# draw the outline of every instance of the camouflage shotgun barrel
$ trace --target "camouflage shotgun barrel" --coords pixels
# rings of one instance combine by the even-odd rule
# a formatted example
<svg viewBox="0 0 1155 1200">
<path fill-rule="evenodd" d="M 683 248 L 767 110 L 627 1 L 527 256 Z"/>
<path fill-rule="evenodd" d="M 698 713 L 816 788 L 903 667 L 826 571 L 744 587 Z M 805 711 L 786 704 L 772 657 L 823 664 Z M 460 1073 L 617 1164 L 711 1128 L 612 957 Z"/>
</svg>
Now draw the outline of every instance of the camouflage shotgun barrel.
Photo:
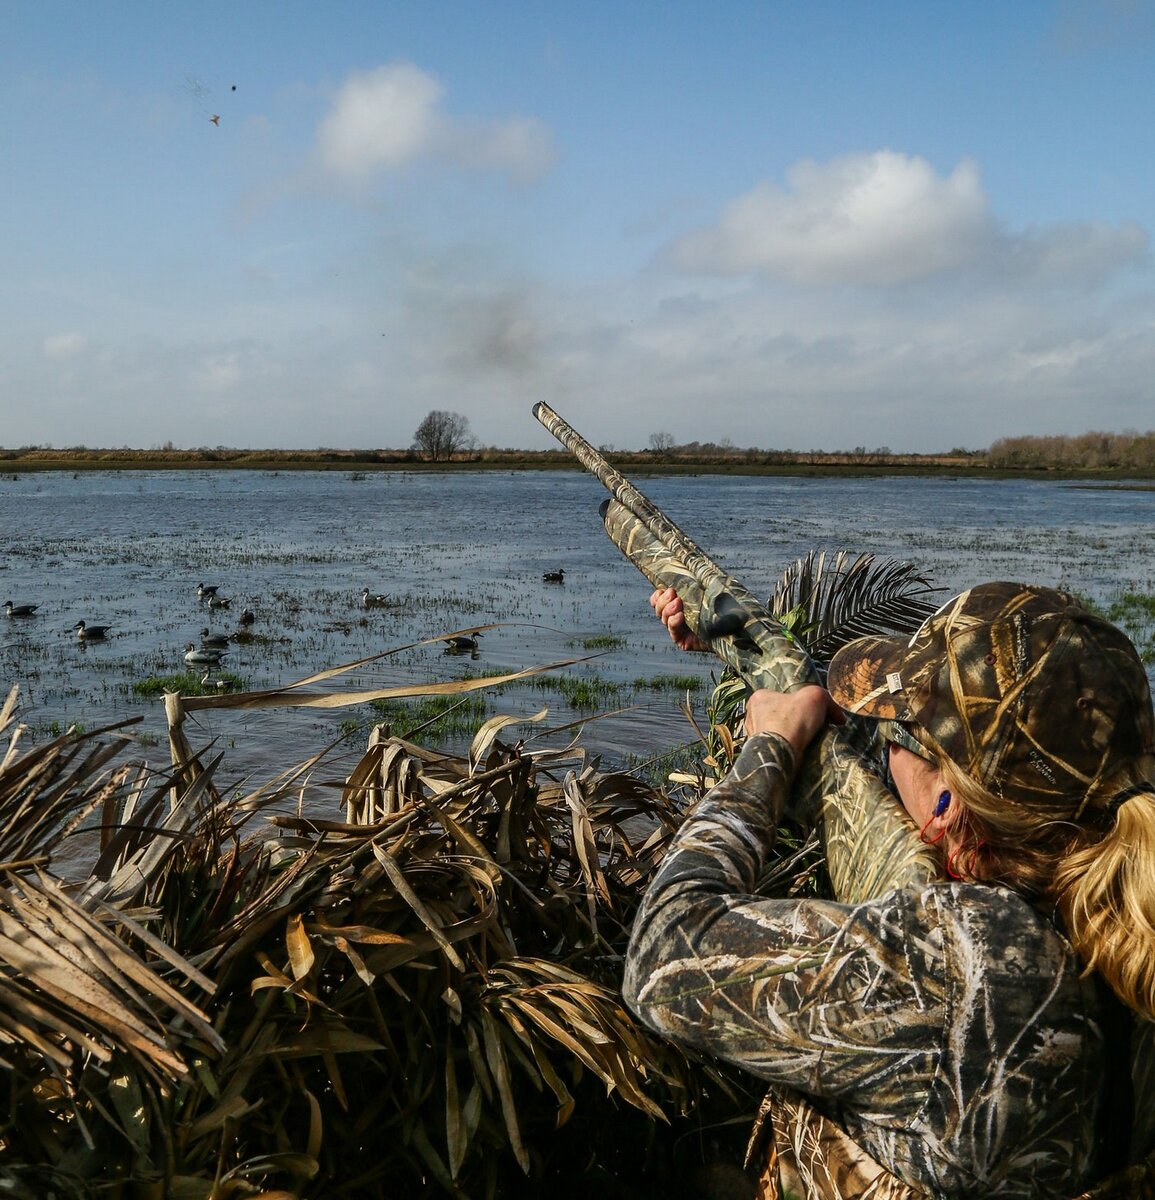
<svg viewBox="0 0 1155 1200">
<path fill-rule="evenodd" d="M 785 692 L 822 679 L 816 664 L 755 596 L 713 562 L 701 549 L 549 406 L 538 402 L 533 414 L 612 494 L 600 509 L 609 538 L 655 587 L 673 587 L 682 600 L 687 623 L 698 637 L 752 688 L 766 687 Z M 807 751 L 795 785 L 793 805 L 821 829 L 828 870 L 836 897 L 847 904 L 870 898 L 898 886 L 920 886 L 942 876 L 942 865 L 937 850 L 920 842 L 916 828 L 876 774 L 863 750 L 869 731 L 864 723 L 852 717 L 844 727 L 828 726 Z"/>
</svg>

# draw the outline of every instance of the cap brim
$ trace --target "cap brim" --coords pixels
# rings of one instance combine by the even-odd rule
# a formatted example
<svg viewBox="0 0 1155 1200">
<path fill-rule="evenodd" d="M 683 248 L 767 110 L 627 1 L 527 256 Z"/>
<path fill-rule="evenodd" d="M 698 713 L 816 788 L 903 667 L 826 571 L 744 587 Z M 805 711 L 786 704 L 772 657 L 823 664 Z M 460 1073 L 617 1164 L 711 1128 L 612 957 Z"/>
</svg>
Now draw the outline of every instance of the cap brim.
<svg viewBox="0 0 1155 1200">
<path fill-rule="evenodd" d="M 828 671 L 827 686 L 836 702 L 849 713 L 890 720 L 909 720 L 909 708 L 902 682 L 902 666 L 908 647 L 908 639 L 904 637 L 867 636 L 857 639 L 843 647 L 834 655 Z"/>
</svg>

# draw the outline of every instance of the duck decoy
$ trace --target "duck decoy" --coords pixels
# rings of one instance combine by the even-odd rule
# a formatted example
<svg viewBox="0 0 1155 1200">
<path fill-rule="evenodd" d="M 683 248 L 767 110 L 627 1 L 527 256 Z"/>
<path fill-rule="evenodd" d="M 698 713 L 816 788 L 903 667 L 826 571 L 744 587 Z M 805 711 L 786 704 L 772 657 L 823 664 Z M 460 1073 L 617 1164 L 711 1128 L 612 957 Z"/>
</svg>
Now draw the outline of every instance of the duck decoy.
<svg viewBox="0 0 1155 1200">
<path fill-rule="evenodd" d="M 445 653 L 450 653 L 468 651 L 474 651 L 478 649 L 478 639 L 481 635 L 480 631 L 472 635 L 460 635 L 449 637 L 444 639 L 447 645 Z"/>
<path fill-rule="evenodd" d="M 363 591 L 361 599 L 361 605 L 365 608 L 380 607 L 388 604 L 388 597 L 380 594 L 372 594 L 367 586 Z"/>
<path fill-rule="evenodd" d="M 225 634 L 212 634 L 208 628 L 201 629 L 201 636 L 202 648 L 223 650 L 228 648 L 230 642 L 229 635 Z"/>
<path fill-rule="evenodd" d="M 5 604 L 6 615 L 10 618 L 23 618 L 33 616 L 39 606 L 35 604 L 15 604 L 9 599 Z"/>
<path fill-rule="evenodd" d="M 212 672 L 213 666 L 210 665 L 200 680 L 201 686 L 206 688 L 212 685 L 218 691 L 224 691 L 229 689 L 230 685 L 229 681 L 223 678 L 212 679 Z"/>
<path fill-rule="evenodd" d="M 78 641 L 85 642 L 96 640 L 104 640 L 110 631 L 111 625 L 97 625 L 89 624 L 84 620 L 80 620 L 74 628 Z"/>
<path fill-rule="evenodd" d="M 256 619 L 254 611 L 246 607 L 239 616 L 239 621 L 242 626 L 247 626 L 253 624 Z"/>
<path fill-rule="evenodd" d="M 564 577 L 565 573 L 564 568 L 560 568 L 556 571 L 550 571 L 544 572 L 542 577 L 544 582 L 555 583 L 564 583 Z"/>
<path fill-rule="evenodd" d="M 208 596 L 208 606 L 210 610 L 229 608 L 231 601 L 229 598 L 222 597 L 216 594 L 215 589 L 214 592 Z"/>
<path fill-rule="evenodd" d="M 204 665 L 210 667 L 219 665 L 221 658 L 225 651 L 217 649 L 203 648 L 199 649 L 191 641 L 186 647 L 184 658 L 185 663 L 189 665 Z"/>
<path fill-rule="evenodd" d="M 199 599 L 210 598 L 216 594 L 218 590 L 218 585 L 205 585 L 202 583 L 198 583 L 197 588 L 197 595 Z"/>
</svg>

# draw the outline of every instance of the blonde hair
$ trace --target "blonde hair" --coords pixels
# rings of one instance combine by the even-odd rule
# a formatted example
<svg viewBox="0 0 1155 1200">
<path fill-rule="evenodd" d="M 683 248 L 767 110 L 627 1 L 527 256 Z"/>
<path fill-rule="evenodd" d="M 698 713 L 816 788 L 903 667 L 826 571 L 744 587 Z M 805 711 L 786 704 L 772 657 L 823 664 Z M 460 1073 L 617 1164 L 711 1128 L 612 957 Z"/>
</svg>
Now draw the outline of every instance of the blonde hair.
<svg viewBox="0 0 1155 1200">
<path fill-rule="evenodd" d="M 1124 798 L 1113 813 L 1103 808 L 1088 811 L 1079 821 L 1023 805 L 987 792 L 952 761 L 940 756 L 939 766 L 946 784 L 961 803 L 953 807 L 946 837 L 948 866 L 957 878 L 1007 885 L 1045 910 L 1055 910 L 1087 973 L 1096 971 L 1127 1006 L 1147 1019 L 1155 1020 L 1155 793 L 1140 790 Z"/>
</svg>

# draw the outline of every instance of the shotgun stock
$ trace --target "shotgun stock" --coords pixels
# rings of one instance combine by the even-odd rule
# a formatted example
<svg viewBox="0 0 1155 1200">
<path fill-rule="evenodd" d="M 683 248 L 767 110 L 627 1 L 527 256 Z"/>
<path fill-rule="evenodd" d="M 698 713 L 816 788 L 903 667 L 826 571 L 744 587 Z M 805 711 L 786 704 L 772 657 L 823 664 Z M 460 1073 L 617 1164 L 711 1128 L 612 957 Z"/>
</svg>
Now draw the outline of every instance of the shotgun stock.
<svg viewBox="0 0 1155 1200">
<path fill-rule="evenodd" d="M 752 688 L 766 687 L 785 692 L 823 679 L 817 665 L 774 616 L 740 583 L 725 572 L 547 404 L 537 403 L 532 414 L 612 493 L 600 510 L 609 537 L 655 587 L 673 587 L 682 600 L 687 623 L 699 638 Z M 846 726 L 829 726 L 814 740 L 799 769 L 792 805 L 820 828 L 830 877 L 836 898 L 850 904 L 901 886 L 921 886 L 942 876 L 942 864 L 936 849 L 921 842 L 916 827 L 879 778 L 864 749 L 872 731 L 867 723 L 850 717 Z"/>
</svg>

